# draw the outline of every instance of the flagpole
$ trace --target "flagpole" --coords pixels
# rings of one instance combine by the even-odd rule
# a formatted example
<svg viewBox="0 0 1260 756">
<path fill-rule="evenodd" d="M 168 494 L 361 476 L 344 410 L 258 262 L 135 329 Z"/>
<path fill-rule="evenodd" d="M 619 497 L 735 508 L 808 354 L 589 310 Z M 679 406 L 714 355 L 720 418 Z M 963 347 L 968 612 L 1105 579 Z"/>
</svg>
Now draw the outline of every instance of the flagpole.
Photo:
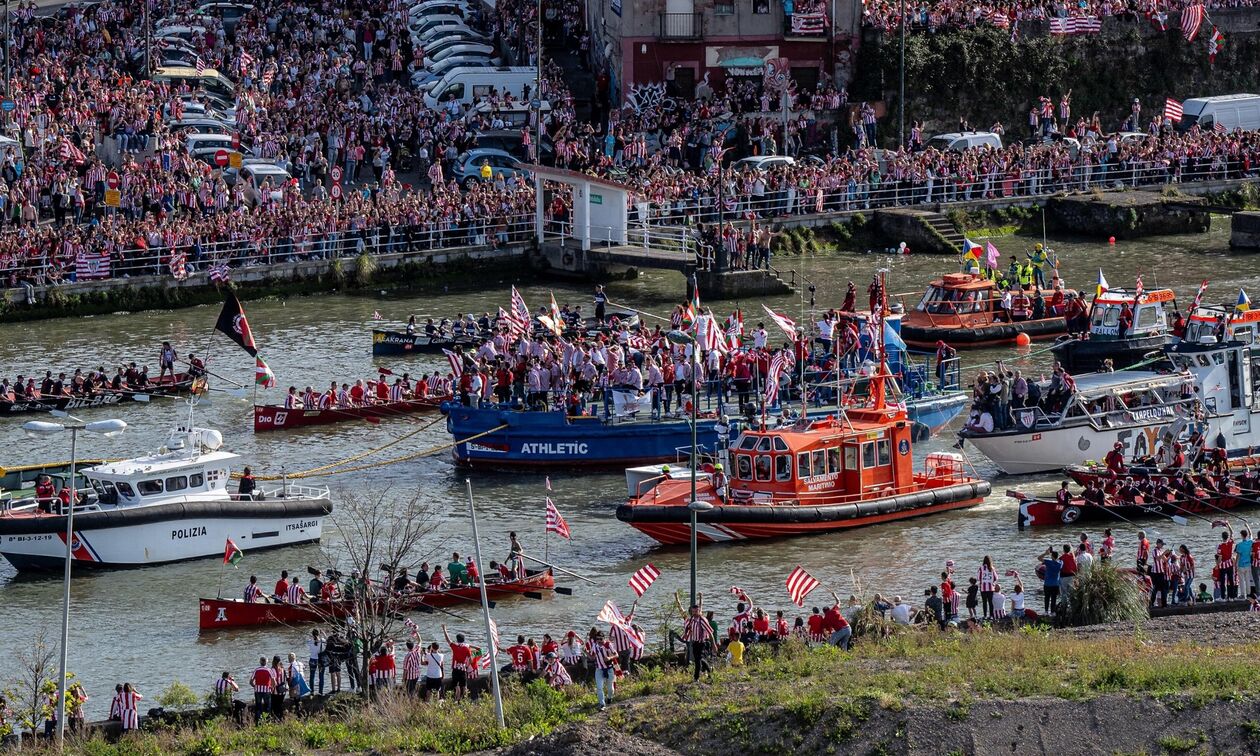
<svg viewBox="0 0 1260 756">
<path fill-rule="evenodd" d="M 217 592 L 217 598 L 222 598 L 221 589 L 222 591 L 222 584 L 226 568 L 226 559 L 221 566 L 220 577 Z"/>
<path fill-rule="evenodd" d="M 499 680 L 496 654 L 497 652 L 492 632 L 485 577 L 479 580 L 481 603 L 485 628 L 491 663 L 491 680 L 495 706 L 496 719 L 500 729 L 505 729 L 505 723 L 502 698 Z M 473 534 L 475 559 L 479 567 L 482 563 L 471 481 L 466 478 L 466 488 L 468 497 L 469 511 Z"/>
</svg>

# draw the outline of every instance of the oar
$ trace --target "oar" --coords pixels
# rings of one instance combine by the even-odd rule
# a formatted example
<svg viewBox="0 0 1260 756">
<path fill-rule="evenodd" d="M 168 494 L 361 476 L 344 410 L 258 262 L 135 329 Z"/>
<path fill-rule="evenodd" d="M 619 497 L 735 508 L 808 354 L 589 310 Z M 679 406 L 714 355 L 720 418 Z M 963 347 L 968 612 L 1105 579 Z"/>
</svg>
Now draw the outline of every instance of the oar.
<svg viewBox="0 0 1260 756">
<path fill-rule="evenodd" d="M 594 581 L 585 577 L 536 558 L 523 553 L 517 553 L 520 557 L 525 558 L 554 570 L 570 576 L 584 581 L 593 585 L 599 585 Z"/>
<path fill-rule="evenodd" d="M 1207 500 L 1192 494 L 1184 494 L 1188 497 L 1212 509 L 1228 516 L 1234 516 L 1234 513 L 1219 507 Z M 1260 503 L 1255 499 L 1240 496 L 1239 499 L 1245 502 L 1252 504 Z M 1251 527 L 1247 520 L 1240 515 L 1236 515 L 1240 518 L 1250 531 Z M 1245 490 L 1250 492 L 1251 489 L 1240 489 L 1241 491 Z"/>
<path fill-rule="evenodd" d="M 244 389 L 244 385 L 234 380 L 212 371 L 205 367 L 202 367 L 205 373 L 220 380 L 225 381 L 239 388 Z M 180 359 L 181 362 L 190 366 L 191 368 L 191 364 L 186 360 Z"/>
</svg>

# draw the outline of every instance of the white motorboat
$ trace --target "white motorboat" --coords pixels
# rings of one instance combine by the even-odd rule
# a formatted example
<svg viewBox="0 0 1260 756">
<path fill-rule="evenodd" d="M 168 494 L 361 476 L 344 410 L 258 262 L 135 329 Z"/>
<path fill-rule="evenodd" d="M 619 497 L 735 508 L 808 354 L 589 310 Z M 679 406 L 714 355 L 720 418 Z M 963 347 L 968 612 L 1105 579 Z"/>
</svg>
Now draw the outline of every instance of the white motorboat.
<svg viewBox="0 0 1260 756">
<path fill-rule="evenodd" d="M 1003 473 L 1020 474 L 1051 471 L 1101 458 L 1118 443 L 1123 445 L 1127 459 L 1154 455 L 1161 439 L 1182 440 L 1197 430 L 1207 446 L 1223 448 L 1233 457 L 1253 453 L 1260 441 L 1260 356 L 1253 356 L 1253 345 L 1239 341 L 1219 342 L 1207 329 L 1187 334 L 1187 340 L 1167 347 L 1165 351 L 1177 371 L 1171 375 L 1139 370 L 1077 376 L 1075 392 L 1058 411 L 1048 412 L 1039 407 L 1012 409 L 1014 423 L 1007 429 L 987 431 L 969 426 L 958 433 L 963 442 L 990 458 Z"/>
<path fill-rule="evenodd" d="M 323 521 L 333 511 L 329 488 L 294 485 L 262 486 L 250 497 L 229 493 L 230 465 L 239 456 L 222 450 L 222 435 L 216 430 L 192 427 L 191 423 L 173 430 L 166 445 L 156 453 L 132 459 L 88 467 L 79 471 L 89 490 L 82 491 L 74 511 L 72 551 L 76 567 L 108 568 L 135 567 L 223 555 L 228 538 L 245 552 L 320 540 Z M 20 571 L 59 570 L 65 561 L 67 516 L 60 501 L 42 502 L 30 498 L 0 502 L 0 553 Z"/>
</svg>

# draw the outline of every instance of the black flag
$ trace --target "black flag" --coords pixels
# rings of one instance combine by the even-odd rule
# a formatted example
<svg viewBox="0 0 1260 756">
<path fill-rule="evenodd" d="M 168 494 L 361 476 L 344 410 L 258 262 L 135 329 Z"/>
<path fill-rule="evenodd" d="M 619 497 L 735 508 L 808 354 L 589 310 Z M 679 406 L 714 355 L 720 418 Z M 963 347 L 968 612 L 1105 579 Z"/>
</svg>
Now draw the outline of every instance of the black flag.
<svg viewBox="0 0 1260 756">
<path fill-rule="evenodd" d="M 215 329 L 225 334 L 252 356 L 257 356 L 257 351 L 252 333 L 242 307 L 237 297 L 231 290 L 226 290 L 224 305 L 218 318 Z"/>
</svg>

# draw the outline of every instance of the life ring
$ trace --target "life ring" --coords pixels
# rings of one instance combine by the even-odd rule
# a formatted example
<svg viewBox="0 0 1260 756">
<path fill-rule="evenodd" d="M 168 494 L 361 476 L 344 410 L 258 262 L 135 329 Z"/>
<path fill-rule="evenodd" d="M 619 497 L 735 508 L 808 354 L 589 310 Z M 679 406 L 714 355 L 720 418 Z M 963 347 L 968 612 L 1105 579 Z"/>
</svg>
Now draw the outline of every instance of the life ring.
<svg viewBox="0 0 1260 756">
<path fill-rule="evenodd" d="M 565 252 L 562 256 L 562 263 L 566 266 L 573 264 L 574 260 L 573 253 Z"/>
<path fill-rule="evenodd" d="M 1075 523 L 1081 517 L 1081 509 L 1074 505 L 1066 507 L 1061 514 L 1061 522 L 1068 525 Z"/>
</svg>

